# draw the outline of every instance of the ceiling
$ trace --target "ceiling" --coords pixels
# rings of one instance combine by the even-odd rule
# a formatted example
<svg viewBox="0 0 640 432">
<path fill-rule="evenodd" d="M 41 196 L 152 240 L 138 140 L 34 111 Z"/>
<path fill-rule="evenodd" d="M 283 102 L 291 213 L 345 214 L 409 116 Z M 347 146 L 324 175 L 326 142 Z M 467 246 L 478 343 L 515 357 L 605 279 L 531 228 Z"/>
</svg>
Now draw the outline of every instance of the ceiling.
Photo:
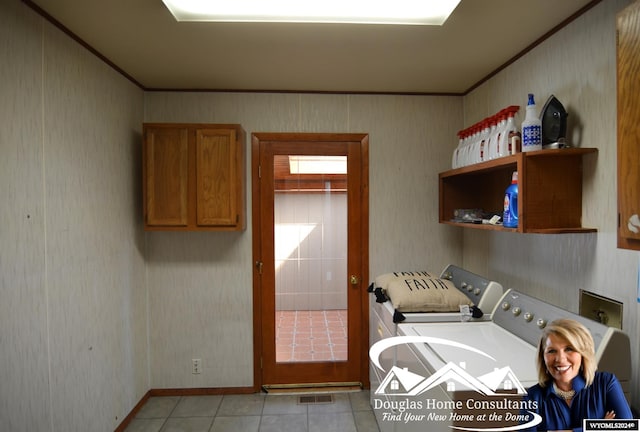
<svg viewBox="0 0 640 432">
<path fill-rule="evenodd" d="M 443 26 L 386 26 L 343 24 L 240 23 L 208 23 L 176 22 L 161 0 L 22 0 L 72 35 L 143 88 L 150 90 L 206 90 L 436 94 L 464 94 L 554 30 L 562 26 L 601 0 L 463 0 Z"/>
</svg>

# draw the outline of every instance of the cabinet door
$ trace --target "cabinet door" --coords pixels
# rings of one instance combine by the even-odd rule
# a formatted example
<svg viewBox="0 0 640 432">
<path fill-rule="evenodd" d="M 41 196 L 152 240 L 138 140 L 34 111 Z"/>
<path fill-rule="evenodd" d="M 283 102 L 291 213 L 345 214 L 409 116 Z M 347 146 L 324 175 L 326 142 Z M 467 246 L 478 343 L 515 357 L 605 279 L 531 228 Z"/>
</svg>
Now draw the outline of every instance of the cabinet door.
<svg viewBox="0 0 640 432">
<path fill-rule="evenodd" d="M 241 197 L 241 182 L 240 175 L 242 156 L 242 149 L 238 144 L 235 129 L 198 129 L 196 133 L 196 188 L 197 218 L 196 222 L 198 226 L 235 226 L 241 223 L 241 216 L 239 212 Z"/>
<path fill-rule="evenodd" d="M 148 226 L 171 226 L 175 227 L 186 226 L 188 222 L 188 130 L 184 128 L 150 128 L 145 131 L 145 145 L 143 150 L 144 166 L 144 189 L 145 221 Z"/>
<path fill-rule="evenodd" d="M 618 35 L 617 58 L 618 99 L 617 103 L 618 117 L 618 217 L 618 246 L 622 248 L 640 250 L 640 69 L 640 1 L 637 1 L 618 14 L 617 25 Z"/>
</svg>

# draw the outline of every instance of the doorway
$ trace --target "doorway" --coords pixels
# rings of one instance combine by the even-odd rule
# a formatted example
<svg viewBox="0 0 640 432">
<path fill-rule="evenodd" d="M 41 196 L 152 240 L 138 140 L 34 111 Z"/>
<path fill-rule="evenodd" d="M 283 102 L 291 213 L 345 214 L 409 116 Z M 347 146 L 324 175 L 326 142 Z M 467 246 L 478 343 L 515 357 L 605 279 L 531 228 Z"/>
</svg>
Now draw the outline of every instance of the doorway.
<svg viewBox="0 0 640 432">
<path fill-rule="evenodd" d="M 252 138 L 252 192 L 254 284 L 254 375 L 256 388 L 267 388 L 328 385 L 368 385 L 368 295 L 366 291 L 368 276 L 368 136 L 364 134 L 253 133 Z"/>
</svg>

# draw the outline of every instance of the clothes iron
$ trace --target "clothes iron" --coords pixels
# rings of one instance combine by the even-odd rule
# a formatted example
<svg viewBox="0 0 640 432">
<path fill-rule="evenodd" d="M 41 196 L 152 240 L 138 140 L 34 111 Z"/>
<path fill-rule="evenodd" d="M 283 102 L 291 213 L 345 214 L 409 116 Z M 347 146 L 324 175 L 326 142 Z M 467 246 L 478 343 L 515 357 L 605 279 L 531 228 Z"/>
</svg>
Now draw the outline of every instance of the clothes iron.
<svg viewBox="0 0 640 432">
<path fill-rule="evenodd" d="M 545 104 L 540 114 L 540 118 L 542 123 L 542 143 L 543 149 L 562 148 L 569 147 L 566 141 L 567 120 L 568 114 L 559 100 L 552 94 Z"/>
</svg>

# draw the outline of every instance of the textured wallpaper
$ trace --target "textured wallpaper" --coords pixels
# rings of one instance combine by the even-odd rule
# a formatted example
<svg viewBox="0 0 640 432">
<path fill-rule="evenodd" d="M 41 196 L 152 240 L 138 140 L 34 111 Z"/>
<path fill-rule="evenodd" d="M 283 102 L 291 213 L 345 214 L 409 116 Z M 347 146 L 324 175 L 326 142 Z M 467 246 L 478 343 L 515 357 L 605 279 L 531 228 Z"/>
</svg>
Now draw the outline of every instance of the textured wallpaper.
<svg viewBox="0 0 640 432">
<path fill-rule="evenodd" d="M 3 42 L 1 55 L 13 61 L 0 61 L 0 116 L 4 119 L 0 131 L 0 194 L 4 203 L 0 208 L 0 347 L 0 429 L 15 431 L 49 430 L 50 414 L 47 317 L 48 309 L 45 286 L 45 222 L 44 189 L 42 134 L 42 40 L 34 35 L 40 31 L 40 21 L 31 14 L 20 13 L 22 8 L 2 2 L 0 6 L 0 38 Z"/>
<path fill-rule="evenodd" d="M 637 341 L 640 337 L 639 305 L 637 301 L 639 253 L 617 249 L 616 228 L 617 224 L 616 147 L 616 96 L 615 15 L 630 1 L 618 0 L 601 3 L 464 98 L 465 125 L 470 124 L 508 105 L 526 105 L 527 93 L 534 93 L 539 110 L 551 94 L 555 95 L 568 111 L 568 142 L 573 146 L 598 148 L 598 153 L 584 158 L 583 183 L 583 226 L 598 228 L 597 234 L 576 234 L 554 235 L 464 232 L 464 264 L 501 282 L 505 287 L 520 290 L 575 312 L 579 311 L 581 288 L 623 303 L 623 330 L 629 334 L 631 340 L 634 388 L 633 405 L 640 406 L 638 365 L 640 361 Z"/>
<path fill-rule="evenodd" d="M 139 147 L 144 93 L 18 1 L 0 1 L 0 115 L 4 118 L 0 130 L 0 188 L 3 204 L 0 208 L 0 411 L 0 431 L 113 431 L 149 389 L 147 323 L 147 298 L 143 258 L 144 242 L 141 226 Z"/>
</svg>

